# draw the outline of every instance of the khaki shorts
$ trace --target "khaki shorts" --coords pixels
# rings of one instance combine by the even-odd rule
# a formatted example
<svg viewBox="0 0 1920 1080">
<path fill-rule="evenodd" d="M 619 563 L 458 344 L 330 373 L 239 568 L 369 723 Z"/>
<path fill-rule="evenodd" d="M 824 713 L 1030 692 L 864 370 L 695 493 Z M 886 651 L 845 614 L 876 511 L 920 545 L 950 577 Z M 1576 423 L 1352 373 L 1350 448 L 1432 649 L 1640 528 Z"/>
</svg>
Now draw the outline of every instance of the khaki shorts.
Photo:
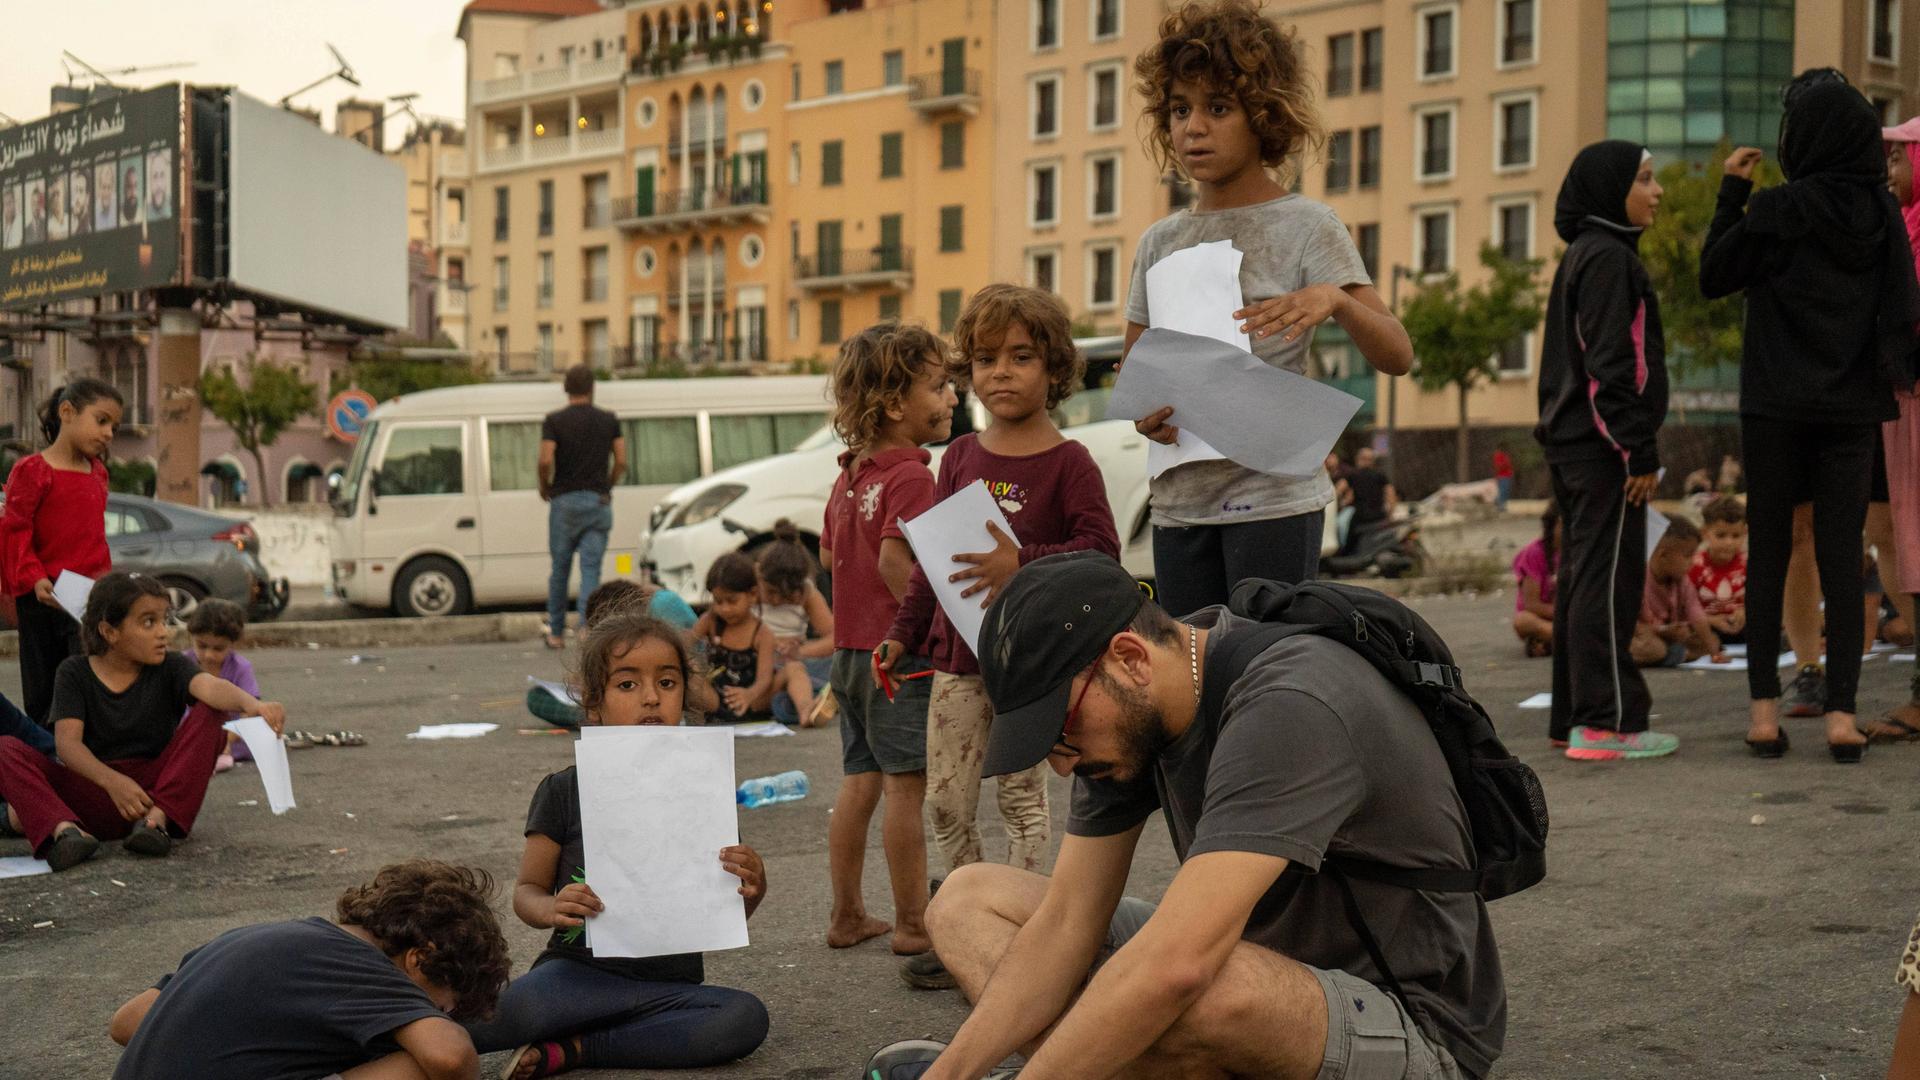
<svg viewBox="0 0 1920 1080">
<path fill-rule="evenodd" d="M 1308 966 L 1325 994 L 1328 1010 L 1328 1033 L 1318 1080 L 1464 1080 L 1464 1076 L 1447 1050 L 1431 1042 L 1392 994 L 1345 971 L 1329 971 Z M 1106 944 L 1096 959 L 1095 970 L 1142 929 L 1155 910 L 1154 904 L 1128 896 L 1121 901 L 1110 923 Z"/>
</svg>

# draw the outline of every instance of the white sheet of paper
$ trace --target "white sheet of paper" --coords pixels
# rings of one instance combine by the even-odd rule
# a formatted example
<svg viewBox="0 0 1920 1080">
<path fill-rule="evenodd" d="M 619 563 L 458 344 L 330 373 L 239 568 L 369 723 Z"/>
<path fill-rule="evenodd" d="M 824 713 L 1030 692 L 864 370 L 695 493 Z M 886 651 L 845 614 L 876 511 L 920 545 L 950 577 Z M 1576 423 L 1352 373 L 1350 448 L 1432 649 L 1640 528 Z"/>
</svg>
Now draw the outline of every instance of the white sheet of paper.
<svg viewBox="0 0 1920 1080">
<path fill-rule="evenodd" d="M 728 725 L 736 738 L 769 737 L 777 737 L 790 736 L 794 734 L 791 728 L 776 721 L 764 721 L 760 722 Z"/>
<path fill-rule="evenodd" d="M 53 872 L 46 861 L 26 856 L 12 856 L 10 857 L 0 857 L 0 879 L 34 876 Z"/>
<path fill-rule="evenodd" d="M 84 623 L 84 613 L 87 600 L 95 580 L 68 570 L 62 570 L 53 583 L 53 589 L 56 600 L 76 621 Z"/>
<path fill-rule="evenodd" d="M 1691 670 L 1725 672 L 1744 672 L 1748 670 L 1748 661 L 1743 657 L 1730 657 L 1727 663 L 1713 663 L 1710 657 L 1704 656 L 1692 661 L 1679 665 L 1682 669 Z"/>
<path fill-rule="evenodd" d="M 588 941 L 597 957 L 644 957 L 738 948 L 748 945 L 744 900 L 738 893 L 739 880 L 722 869 L 718 852 L 738 842 L 732 733 L 722 727 L 651 727 L 585 728 L 576 747 L 585 878 L 606 907 L 588 923 Z"/>
<path fill-rule="evenodd" d="M 1238 275 L 1244 255 L 1228 239 L 1191 246 L 1163 257 L 1146 272 L 1150 325 L 1223 341 L 1251 353 L 1250 337 L 1240 331 L 1232 313 L 1244 305 Z M 1151 479 L 1178 465 L 1198 461 L 1222 459 L 1224 455 L 1196 434 L 1182 430 L 1174 445 L 1148 442 L 1148 474 Z"/>
<path fill-rule="evenodd" d="M 1670 520 L 1649 503 L 1646 507 L 1646 555 L 1650 558 L 1659 542 L 1664 536 L 1670 524 Z"/>
<path fill-rule="evenodd" d="M 1518 708 L 1533 710 L 1550 709 L 1552 701 L 1552 695 L 1550 691 L 1536 693 L 1518 704 Z"/>
<path fill-rule="evenodd" d="M 543 680 L 530 675 L 527 680 L 532 684 L 545 690 L 559 700 L 576 706 L 580 703 L 571 688 L 562 683 L 549 680 Z"/>
<path fill-rule="evenodd" d="M 984 591 L 964 600 L 959 594 L 978 582 L 972 579 L 957 583 L 948 580 L 952 573 L 969 565 L 954 560 L 956 554 L 992 551 L 997 544 L 986 526 L 991 521 L 1012 539 L 1014 531 L 982 480 L 974 482 L 930 508 L 911 521 L 903 521 L 901 526 L 919 564 L 924 570 L 940 606 L 970 649 L 976 650 L 984 615 Z"/>
<path fill-rule="evenodd" d="M 406 738 L 420 740 L 435 740 L 479 737 L 497 729 L 499 725 L 492 723 L 451 723 L 453 724 L 425 725 L 413 732 L 407 734 Z"/>
<path fill-rule="evenodd" d="M 1890 662 L 1895 663 L 1913 663 L 1916 659 L 1916 654 L 1912 653 L 1895 653 L 1890 658 Z"/>
<path fill-rule="evenodd" d="M 273 814 L 280 815 L 296 806 L 291 783 L 290 768 L 285 744 L 263 718 L 257 716 L 237 719 L 226 723 L 223 728 L 240 736 L 253 756 Z"/>
</svg>

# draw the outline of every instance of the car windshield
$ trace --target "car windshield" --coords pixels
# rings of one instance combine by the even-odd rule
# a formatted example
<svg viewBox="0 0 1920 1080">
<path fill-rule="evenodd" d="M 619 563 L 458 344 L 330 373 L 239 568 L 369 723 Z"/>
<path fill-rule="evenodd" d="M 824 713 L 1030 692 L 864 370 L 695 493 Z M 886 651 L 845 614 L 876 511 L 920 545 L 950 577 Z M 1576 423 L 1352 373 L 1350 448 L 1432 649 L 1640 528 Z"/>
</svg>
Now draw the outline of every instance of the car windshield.
<svg viewBox="0 0 1920 1080">
<path fill-rule="evenodd" d="M 378 421 L 364 425 L 357 440 L 352 458 L 335 497 L 334 505 L 336 512 L 344 516 L 350 516 L 357 502 L 357 498 L 367 466 L 367 460 L 376 437 Z"/>
<path fill-rule="evenodd" d="M 1107 418 L 1107 406 L 1113 392 L 1111 384 L 1081 390 L 1057 406 L 1052 412 L 1056 425 L 1062 428 L 1074 427 L 1099 422 Z"/>
</svg>

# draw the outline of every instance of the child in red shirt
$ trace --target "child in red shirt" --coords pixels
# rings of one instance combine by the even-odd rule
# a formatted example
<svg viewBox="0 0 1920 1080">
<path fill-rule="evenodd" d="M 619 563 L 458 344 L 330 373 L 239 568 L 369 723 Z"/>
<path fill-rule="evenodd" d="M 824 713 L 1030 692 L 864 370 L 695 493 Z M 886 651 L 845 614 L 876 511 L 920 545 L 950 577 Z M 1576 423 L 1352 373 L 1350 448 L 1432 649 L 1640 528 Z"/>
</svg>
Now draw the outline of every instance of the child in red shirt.
<svg viewBox="0 0 1920 1080">
<path fill-rule="evenodd" d="M 877 686 L 869 655 L 885 638 L 913 572 L 913 556 L 899 524 L 933 505 L 934 480 L 922 445 L 948 437 L 957 401 L 945 367 L 946 350 L 939 338 L 921 327 L 886 323 L 870 327 L 843 344 L 832 375 L 835 429 L 848 446 L 828 502 L 820 547 L 833 572 L 834 645 L 830 683 L 839 706 L 845 774 L 830 822 L 829 847 L 833 905 L 827 940 L 831 947 L 846 948 L 893 930 L 892 949 L 897 955 L 918 955 L 932 949 L 923 920 L 928 894 L 922 805 L 925 791 L 927 684 L 925 661 L 915 657 L 895 664 L 891 694 Z M 887 797 L 883 833 L 897 927 L 867 914 L 862 893 L 863 865 L 870 819 L 883 794 Z"/>
<path fill-rule="evenodd" d="M 1743 503 L 1731 496 L 1721 496 L 1706 506 L 1702 513 L 1702 548 L 1696 553 L 1689 570 L 1689 578 L 1708 617 L 1709 624 L 1723 642 L 1739 643 L 1744 641 L 1746 576 L 1746 542 L 1747 528 Z"/>
<path fill-rule="evenodd" d="M 66 658 L 80 653 L 79 624 L 54 599 L 53 583 L 64 569 L 97 580 L 112 569 L 104 528 L 108 473 L 103 461 L 122 415 L 123 398 L 113 386 L 92 378 L 78 378 L 53 393 L 42 408 L 40 418 L 47 449 L 17 461 L 6 483 L 4 512 L 0 514 L 0 583 L 15 600 L 24 712 L 36 722 L 48 726 L 55 671 Z"/>
</svg>

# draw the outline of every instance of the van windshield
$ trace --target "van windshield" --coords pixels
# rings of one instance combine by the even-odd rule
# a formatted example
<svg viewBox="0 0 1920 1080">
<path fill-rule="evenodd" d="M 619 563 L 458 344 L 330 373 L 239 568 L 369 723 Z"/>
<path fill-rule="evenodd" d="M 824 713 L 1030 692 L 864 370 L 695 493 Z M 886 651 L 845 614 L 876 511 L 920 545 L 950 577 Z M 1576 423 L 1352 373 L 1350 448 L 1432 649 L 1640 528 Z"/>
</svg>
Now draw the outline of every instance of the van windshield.
<svg viewBox="0 0 1920 1080">
<path fill-rule="evenodd" d="M 350 463 L 334 498 L 333 507 L 338 516 L 351 516 L 357 503 L 357 499 L 367 468 L 368 459 L 377 434 L 378 421 L 363 426 L 356 444 Z"/>
</svg>

